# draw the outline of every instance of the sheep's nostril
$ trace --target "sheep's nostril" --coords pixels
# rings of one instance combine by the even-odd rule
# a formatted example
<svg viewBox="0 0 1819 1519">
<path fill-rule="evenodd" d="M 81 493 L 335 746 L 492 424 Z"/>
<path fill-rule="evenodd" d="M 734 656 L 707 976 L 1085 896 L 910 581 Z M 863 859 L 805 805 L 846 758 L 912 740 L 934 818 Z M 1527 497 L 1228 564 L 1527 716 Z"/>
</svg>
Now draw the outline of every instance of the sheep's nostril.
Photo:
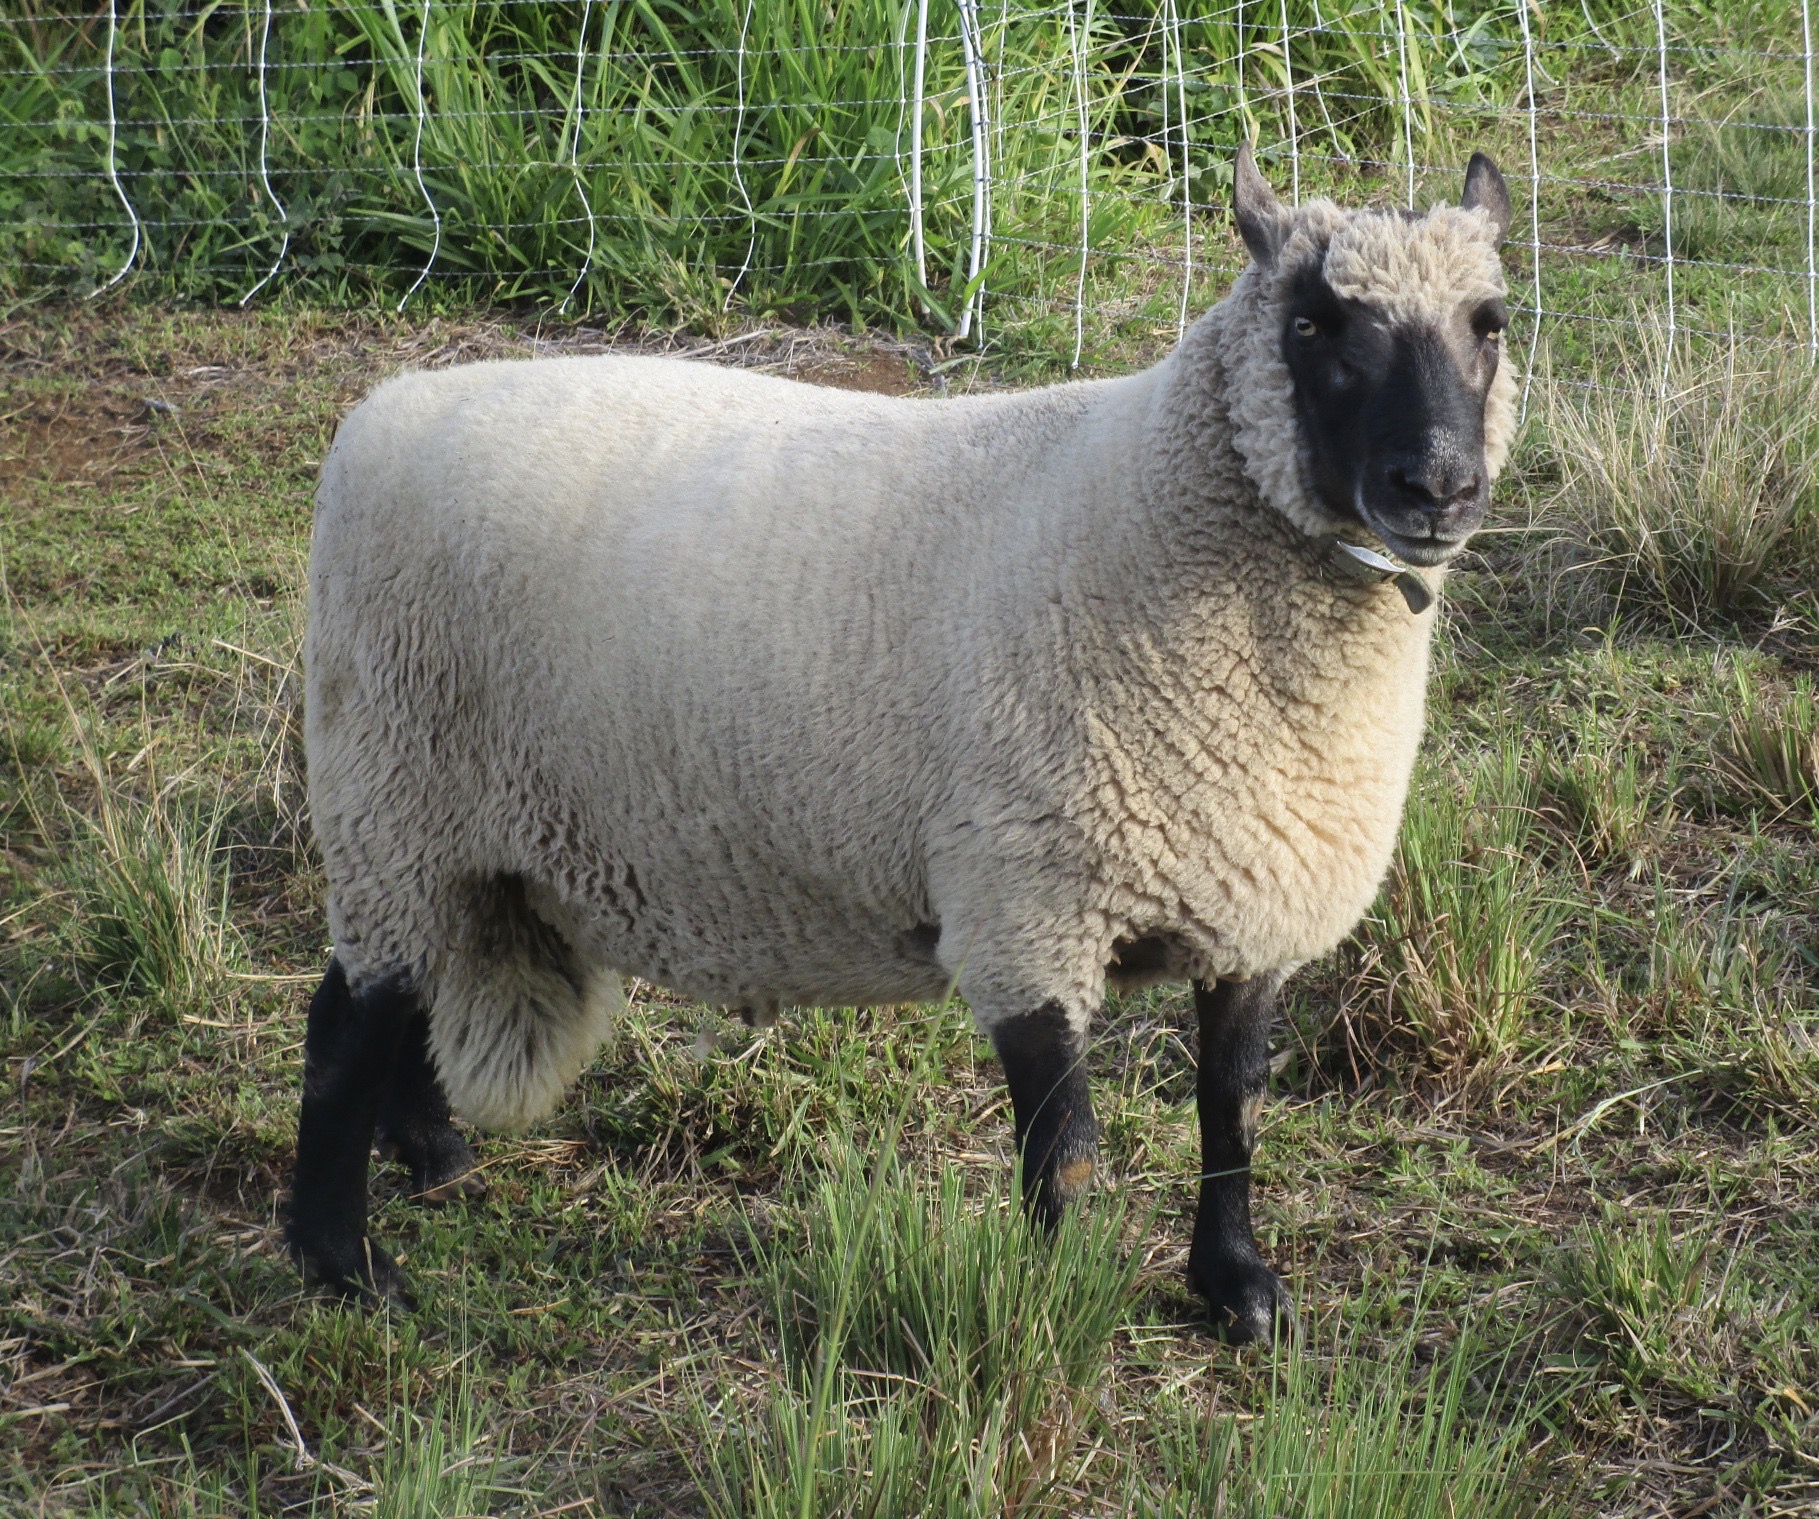
<svg viewBox="0 0 1819 1519">
<path fill-rule="evenodd" d="M 1473 475 L 1466 483 L 1450 492 L 1444 499 L 1443 505 L 1446 510 L 1455 510 L 1469 506 L 1479 498 L 1482 488 L 1481 476 Z"/>
<path fill-rule="evenodd" d="M 1418 484 L 1407 471 L 1399 468 L 1391 468 L 1388 472 L 1389 483 L 1399 491 L 1408 494 L 1416 494 L 1421 492 Z"/>
<path fill-rule="evenodd" d="M 1442 510 L 1445 504 L 1428 480 L 1404 468 L 1392 467 L 1388 472 L 1388 480 L 1393 489 L 1407 499 L 1410 504 L 1426 512 L 1433 513 Z"/>
</svg>

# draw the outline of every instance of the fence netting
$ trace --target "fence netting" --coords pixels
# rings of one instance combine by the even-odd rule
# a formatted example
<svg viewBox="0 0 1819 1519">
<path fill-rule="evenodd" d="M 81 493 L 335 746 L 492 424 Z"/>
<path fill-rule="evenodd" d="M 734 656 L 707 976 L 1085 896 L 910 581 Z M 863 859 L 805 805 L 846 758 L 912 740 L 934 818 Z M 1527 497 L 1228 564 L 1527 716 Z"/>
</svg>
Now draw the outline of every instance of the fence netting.
<svg viewBox="0 0 1819 1519">
<path fill-rule="evenodd" d="M 1817 351 L 1812 33 L 1808 3 L 1410 0 L 1073 0 L 710 0 L 693 6 L 608 0 L 190 0 L 16 0 L 0 21 L 0 289 L 89 295 L 125 284 L 218 303 L 273 301 L 286 291 L 399 306 L 508 301 L 577 317 L 697 322 L 738 310 L 903 325 L 1065 359 L 1157 347 L 1221 292 L 1241 263 L 1226 207 L 1232 148 L 1251 135 L 1282 194 L 1425 204 L 1456 195 L 1472 149 L 1499 159 L 1518 205 L 1509 247 L 1512 288 L 1556 375 L 1590 375 L 1641 321 L 1688 341 L 1745 331 L 1763 342 Z"/>
</svg>

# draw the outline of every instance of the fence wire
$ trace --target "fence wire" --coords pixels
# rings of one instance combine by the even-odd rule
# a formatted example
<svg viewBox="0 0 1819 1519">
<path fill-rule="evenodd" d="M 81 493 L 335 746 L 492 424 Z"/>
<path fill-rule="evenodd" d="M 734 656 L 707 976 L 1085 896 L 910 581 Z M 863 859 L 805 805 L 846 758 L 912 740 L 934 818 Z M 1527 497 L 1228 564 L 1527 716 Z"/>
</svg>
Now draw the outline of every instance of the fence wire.
<svg viewBox="0 0 1819 1519">
<path fill-rule="evenodd" d="M 94 295 L 126 285 L 246 305 L 298 289 L 321 299 L 514 300 L 578 317 L 628 314 L 687 320 L 734 307 L 928 326 L 960 340 L 1048 351 L 1073 364 L 1131 359 L 1172 339 L 1242 266 L 1225 203 L 1233 148 L 1249 136 L 1284 194 L 1420 204 L 1456 194 L 1471 150 L 1498 157 L 1519 203 L 1509 245 L 1513 292 L 1557 373 L 1594 369 L 1642 322 L 1691 343 L 1738 332 L 1819 355 L 1819 245 L 1811 3 L 1736 19 L 1694 0 L 1542 6 L 1535 0 L 1246 0 L 1202 6 L 1179 0 L 859 0 L 823 9 L 709 0 L 684 21 L 603 0 L 421 0 L 415 7 L 347 0 L 112 0 L 90 12 L 20 0 L 0 23 L 0 290 Z"/>
</svg>

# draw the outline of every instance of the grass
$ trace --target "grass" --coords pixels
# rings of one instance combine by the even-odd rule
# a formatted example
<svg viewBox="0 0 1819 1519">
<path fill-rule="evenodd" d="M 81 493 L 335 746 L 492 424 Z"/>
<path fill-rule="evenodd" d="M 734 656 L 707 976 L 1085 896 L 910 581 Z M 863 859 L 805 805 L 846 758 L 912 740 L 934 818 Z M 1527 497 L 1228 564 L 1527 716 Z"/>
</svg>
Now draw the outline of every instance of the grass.
<svg viewBox="0 0 1819 1519">
<path fill-rule="evenodd" d="M 146 997 L 173 1008 L 199 1003 L 219 992 L 223 976 L 238 957 L 223 858 L 222 819 L 205 805 L 183 799 L 139 801 L 103 783 L 97 791 L 95 814 L 77 816 L 78 837 L 70 852 L 65 876 L 76 933 L 75 949 L 96 991 Z"/>
<path fill-rule="evenodd" d="M 1536 858 L 1538 817 L 1528 755 L 1518 741 L 1506 736 L 1462 774 L 1454 768 L 1417 777 L 1383 902 L 1363 928 L 1363 942 L 1376 957 L 1384 989 L 1383 1020 L 1387 1028 L 1422 1051 L 1426 1059 L 1459 1069 L 1493 1070 L 1516 1052 L 1529 1030 L 1542 972 L 1571 910 L 1570 901 Z"/>
<path fill-rule="evenodd" d="M 1771 612 L 1778 600 L 1811 587 L 1819 565 L 1819 372 L 1805 355 L 1780 352 L 1741 335 L 1712 342 L 1672 341 L 1660 323 L 1638 315 L 1635 341 L 1623 369 L 1603 388 L 1554 390 L 1544 429 L 1558 484 L 1546 506 L 1580 541 L 1587 566 L 1605 580 L 1618 604 L 1636 615 L 1678 619 L 1683 627 Z"/>
<path fill-rule="evenodd" d="M 1811 676 L 1797 675 L 1790 689 L 1777 698 L 1739 675 L 1736 706 L 1730 718 L 1730 750 L 1738 777 L 1765 801 L 1819 818 L 1819 705 Z"/>
<path fill-rule="evenodd" d="M 1263 1358 L 1209 1342 L 1180 1277 L 1195 1186 L 1191 1008 L 1179 992 L 1151 992 L 1110 1009 L 1092 1057 L 1111 1178 L 1054 1246 L 1031 1242 L 1009 1201 L 1008 1119 L 995 1065 L 958 1007 L 805 1011 L 764 1036 L 640 986 L 617 1038 L 555 1118 L 523 1138 L 481 1142 L 491 1193 L 473 1206 L 428 1213 L 381 1167 L 374 1220 L 432 1304 L 413 1318 L 361 1314 L 301 1294 L 274 1227 L 293 1130 L 303 1004 L 324 952 L 319 880 L 298 798 L 297 604 L 311 474 L 336 414 L 393 366 L 603 342 L 493 322 L 45 308 L 6 325 L 0 531 L 0 1038 L 10 1102 L 0 1120 L 0 1507 L 50 1514 L 374 1513 L 819 1514 L 1402 1514 L 1797 1515 L 1816 1498 L 1815 1191 L 1819 1189 L 1819 837 L 1779 755 L 1803 756 L 1816 623 L 1797 591 L 1699 624 L 1645 613 L 1593 568 L 1551 598 L 1546 570 L 1574 560 L 1578 516 L 1536 422 L 1483 553 L 1451 577 L 1426 749 L 1391 887 L 1353 944 L 1297 976 L 1259 1155 L 1258 1232 L 1297 1297 L 1301 1347 Z M 929 349 L 820 331 L 743 340 L 723 359 L 877 389 L 930 388 Z"/>
<path fill-rule="evenodd" d="M 710 1456 L 703 1485 L 710 1513 L 729 1515 L 990 1514 L 1045 1511 L 1073 1456 L 1077 1430 L 1092 1412 L 1091 1395 L 1108 1374 L 1113 1336 L 1131 1307 L 1138 1262 L 1124 1247 L 1126 1211 L 1115 1204 L 1094 1217 L 1068 1219 L 1053 1241 L 1037 1239 L 1003 1193 L 979 1207 L 959 1169 L 945 1169 L 930 1180 L 912 1174 L 887 1150 L 872 1165 L 850 1150 L 835 1158 L 806 1208 L 757 1245 L 758 1268 L 783 1351 L 772 1378 L 742 1407 L 713 1406 L 704 1387 L 693 1419 Z"/>
<path fill-rule="evenodd" d="M 1331 1341 L 1276 1355 L 1250 1409 L 1224 1412 L 1175 1404 L 1159 1408 L 1160 1441 L 1174 1480 L 1134 1501 L 1131 1511 L 1148 1519 L 1188 1519 L 1214 1513 L 1257 1519 L 1292 1513 L 1307 1519 L 1440 1519 L 1467 1511 L 1494 1519 L 1518 1519 L 1558 1512 L 1573 1499 L 1536 1473 L 1530 1450 L 1545 1440 L 1546 1421 L 1572 1384 L 1560 1379 L 1552 1390 L 1510 1375 L 1509 1363 L 1487 1344 L 1482 1327 L 1468 1319 L 1439 1344 L 1408 1331 L 1367 1348 L 1345 1324 L 1330 1325 Z"/>
<path fill-rule="evenodd" d="M 1575 726 L 1562 734 L 1544 757 L 1541 789 L 1573 837 L 1574 846 L 1598 862 L 1629 862 L 1632 875 L 1639 873 L 1670 835 L 1676 815 L 1677 776 L 1671 772 L 1652 776 L 1645 741 L 1623 715 L 1601 713 L 1594 708 L 1582 711 Z"/>
<path fill-rule="evenodd" d="M 1606 374 L 1628 346 L 1624 311 L 1663 299 L 1668 231 L 1650 130 L 1662 107 L 1653 10 L 1595 0 L 1534 17 L 1533 97 L 1515 10 L 1489 0 L 1290 0 L 1278 7 L 980 5 L 993 233 L 977 291 L 970 291 L 974 162 L 970 89 L 954 11 L 933 11 L 922 126 L 926 259 L 915 259 L 909 203 L 914 6 L 870 0 L 836 6 L 436 0 L 430 7 L 365 0 L 274 7 L 261 75 L 262 10 L 122 0 L 115 49 L 116 159 L 144 234 L 125 286 L 147 296 L 320 303 L 458 311 L 479 300 L 557 315 L 731 332 L 741 320 L 830 320 L 951 334 L 970 293 L 982 297 L 984 347 L 1002 361 L 1050 370 L 1072 358 L 1077 319 L 1086 351 L 1153 352 L 1236 271 L 1224 208 L 1232 147 L 1255 132 L 1277 179 L 1304 195 L 1452 198 L 1471 150 L 1492 150 L 1523 187 L 1533 105 L 1539 255 L 1512 248 L 1514 287 L 1527 294 L 1538 255 L 1544 338 L 1562 375 Z M 1666 4 L 1677 321 L 1682 333 L 1739 331 L 1796 346 L 1809 337 L 1805 245 L 1799 10 L 1784 0 L 1722 6 Z M 107 174 L 106 25 L 68 20 L 64 0 L 21 0 L 0 26 L 0 296 L 89 293 L 127 266 L 131 226 Z M 1182 14 L 1178 50 L 1166 17 Z"/>
</svg>

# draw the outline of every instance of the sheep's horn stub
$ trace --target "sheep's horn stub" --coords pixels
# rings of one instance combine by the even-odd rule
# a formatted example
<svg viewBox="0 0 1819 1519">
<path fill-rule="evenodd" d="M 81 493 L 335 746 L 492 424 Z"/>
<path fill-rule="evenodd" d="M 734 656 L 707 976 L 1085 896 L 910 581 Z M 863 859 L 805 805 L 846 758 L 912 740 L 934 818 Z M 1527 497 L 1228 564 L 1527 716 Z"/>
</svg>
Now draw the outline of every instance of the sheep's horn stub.
<svg viewBox="0 0 1819 1519">
<path fill-rule="evenodd" d="M 1287 233 L 1290 218 L 1272 188 L 1257 168 L 1252 144 L 1247 140 L 1239 145 L 1234 165 L 1234 216 L 1243 241 L 1256 263 L 1266 267 L 1273 263 Z"/>
<path fill-rule="evenodd" d="M 1492 223 L 1496 243 L 1501 247 L 1511 220 L 1511 203 L 1507 187 L 1496 162 L 1483 152 L 1475 152 L 1468 165 L 1461 203 L 1463 209 L 1481 209 L 1487 213 Z"/>
</svg>

